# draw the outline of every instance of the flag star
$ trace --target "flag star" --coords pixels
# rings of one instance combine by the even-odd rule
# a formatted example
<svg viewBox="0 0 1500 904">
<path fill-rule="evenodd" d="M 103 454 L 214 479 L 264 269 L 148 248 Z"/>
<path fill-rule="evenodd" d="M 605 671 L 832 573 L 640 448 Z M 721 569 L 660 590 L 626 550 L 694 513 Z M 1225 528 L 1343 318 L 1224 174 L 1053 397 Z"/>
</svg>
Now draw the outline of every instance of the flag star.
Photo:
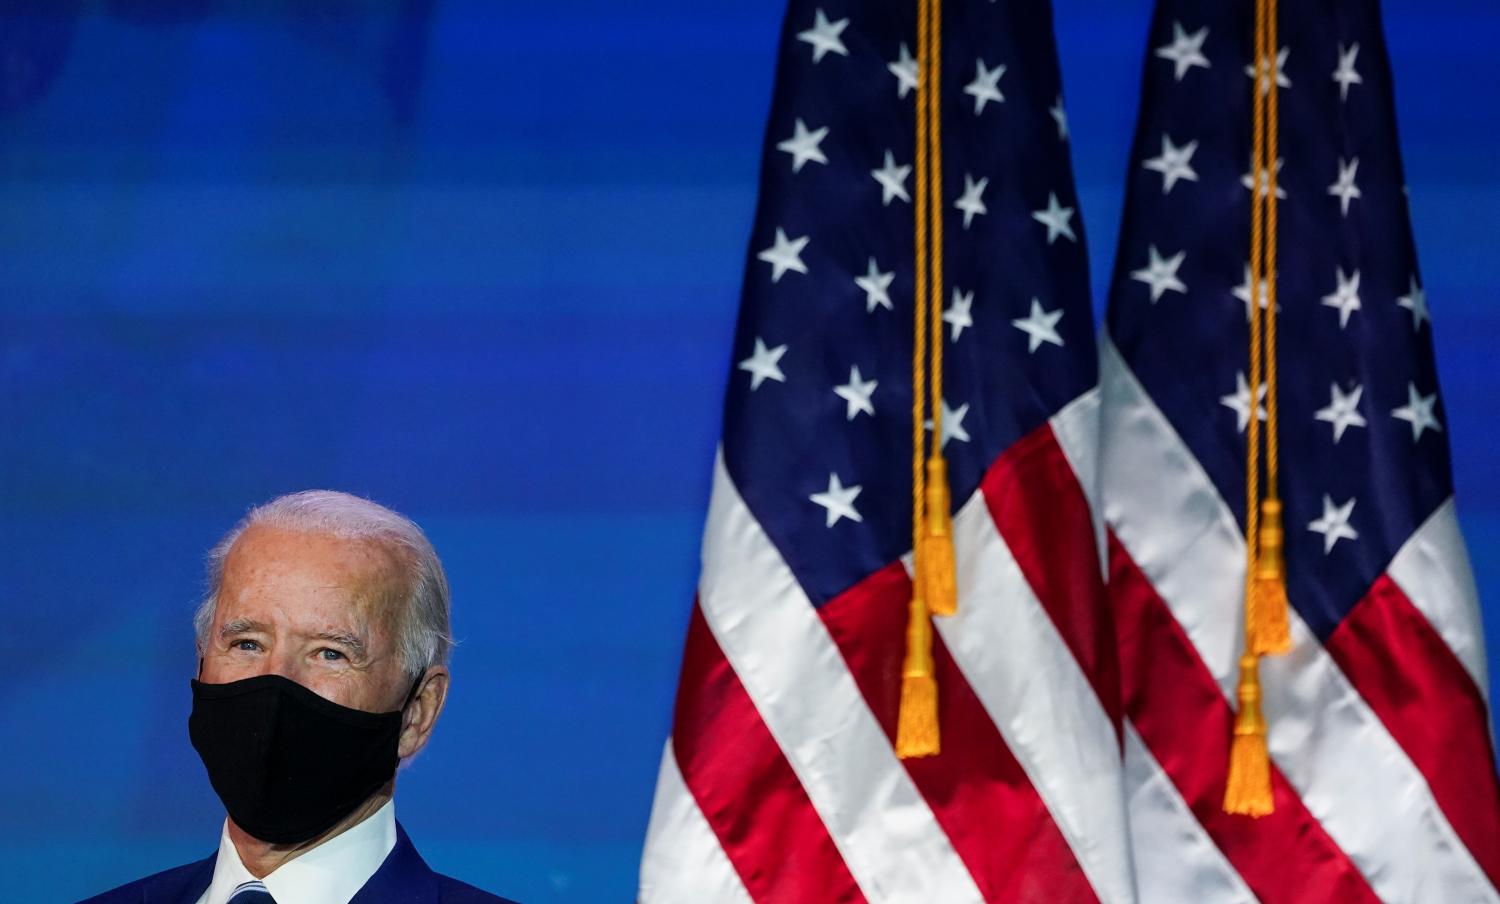
<svg viewBox="0 0 1500 904">
<path fill-rule="evenodd" d="M 1442 428 L 1433 411 L 1437 398 L 1437 392 L 1424 396 L 1417 391 L 1414 384 L 1408 382 L 1408 404 L 1392 410 L 1392 417 L 1411 423 L 1413 441 L 1419 440 L 1424 431 L 1430 428 L 1437 432 L 1442 432 Z"/>
<path fill-rule="evenodd" d="M 1418 283 L 1415 275 L 1410 275 L 1409 280 L 1409 289 L 1408 294 L 1398 297 L 1397 302 L 1398 306 L 1412 311 L 1413 327 L 1414 331 L 1419 331 L 1423 320 L 1430 322 L 1430 318 L 1424 289 Z"/>
<path fill-rule="evenodd" d="M 1074 208 L 1061 206 L 1055 193 L 1050 192 L 1046 209 L 1032 212 L 1032 218 L 1047 227 L 1047 242 L 1050 246 L 1060 234 L 1071 241 L 1078 241 L 1070 223 L 1071 219 L 1074 214 Z"/>
<path fill-rule="evenodd" d="M 912 168 L 910 165 L 896 166 L 892 151 L 886 150 L 884 157 L 884 164 L 882 168 L 870 171 L 872 175 L 880 185 L 882 190 L 882 204 L 887 207 L 894 197 L 910 203 L 910 197 L 904 183 Z"/>
<path fill-rule="evenodd" d="M 882 307 L 893 310 L 893 306 L 889 293 L 889 288 L 894 278 L 894 272 L 881 273 L 875 260 L 872 256 L 868 262 L 866 275 L 855 278 L 855 284 L 866 293 L 867 313 L 873 313 L 876 307 Z"/>
<path fill-rule="evenodd" d="M 1335 506 L 1329 496 L 1325 494 L 1323 498 L 1323 515 L 1309 524 L 1308 529 L 1323 535 L 1325 555 L 1329 554 L 1339 539 L 1355 540 L 1360 535 L 1348 524 L 1356 501 L 1353 497 L 1341 506 Z"/>
<path fill-rule="evenodd" d="M 870 398 L 878 384 L 875 380 L 863 381 L 858 366 L 852 366 L 848 383 L 834 387 L 834 392 L 847 402 L 846 419 L 852 421 L 861 412 L 872 416 L 876 413 Z"/>
<path fill-rule="evenodd" d="M 898 60 L 887 64 L 887 68 L 896 78 L 898 82 L 898 98 L 904 98 L 912 90 L 917 88 L 919 84 L 918 66 L 916 60 L 911 55 L 907 45 L 903 42 L 900 46 L 900 55 Z"/>
<path fill-rule="evenodd" d="M 1050 343 L 1062 347 L 1065 343 L 1056 330 L 1056 325 L 1065 312 L 1061 307 L 1049 312 L 1042 308 L 1037 298 L 1032 298 L 1029 316 L 1012 320 L 1014 326 L 1028 335 L 1028 353 L 1033 353 L 1044 343 Z"/>
<path fill-rule="evenodd" d="M 1185 251 L 1181 251 L 1168 258 L 1162 258 L 1155 245 L 1150 245 L 1149 250 L 1149 261 L 1146 267 L 1131 272 L 1131 278 L 1150 286 L 1151 301 L 1154 305 L 1166 291 L 1174 291 L 1185 294 L 1188 288 L 1179 278 L 1177 274 L 1178 269 L 1185 260 Z"/>
<path fill-rule="evenodd" d="M 1355 68 L 1355 64 L 1360 48 L 1357 42 L 1346 50 L 1341 43 L 1338 48 L 1339 60 L 1337 67 L 1332 75 L 1332 79 L 1340 85 L 1341 97 L 1341 102 L 1347 100 L 1347 93 L 1351 84 L 1362 84 L 1363 80 L 1361 76 Z"/>
<path fill-rule="evenodd" d="M 1341 203 L 1341 211 L 1343 216 L 1347 217 L 1350 201 L 1363 195 L 1355 182 L 1359 161 L 1357 156 L 1346 163 L 1343 158 L 1338 158 L 1339 174 L 1336 182 L 1327 189 L 1328 194 L 1339 198 Z"/>
<path fill-rule="evenodd" d="M 950 341 L 956 342 L 965 328 L 973 326 L 971 311 L 974 298 L 973 291 L 965 293 L 954 287 L 951 305 L 947 308 L 942 317 L 943 321 L 952 326 Z"/>
<path fill-rule="evenodd" d="M 850 20 L 846 18 L 830 23 L 822 9 L 818 7 L 815 11 L 815 22 L 812 28 L 798 33 L 798 39 L 812 45 L 812 60 L 816 65 L 827 53 L 831 52 L 848 57 L 848 51 L 842 41 L 840 36 L 848 25 Z"/>
<path fill-rule="evenodd" d="M 1250 415 L 1250 391 L 1245 373 L 1239 370 L 1236 375 L 1236 389 L 1234 393 L 1220 397 L 1220 403 L 1235 412 L 1238 432 L 1244 433 L 1248 426 Z M 1267 389 L 1263 382 L 1257 386 L 1255 410 L 1258 418 L 1263 421 L 1268 417 L 1263 404 Z"/>
<path fill-rule="evenodd" d="M 949 407 L 945 399 L 941 401 L 942 419 L 940 445 L 940 449 L 945 447 L 951 439 L 956 439 L 965 443 L 970 442 L 970 436 L 963 426 L 963 420 L 966 416 L 971 406 L 967 403 L 961 404 L 955 409 Z M 932 430 L 933 424 L 930 419 L 924 424 L 927 430 Z"/>
<path fill-rule="evenodd" d="M 1164 133 L 1162 137 L 1162 150 L 1160 156 L 1145 160 L 1142 164 L 1144 168 L 1161 173 L 1163 177 L 1162 193 L 1167 195 L 1179 180 L 1198 181 L 1198 176 L 1191 166 L 1191 159 L 1198 147 L 1198 141 L 1193 140 L 1180 147 L 1174 145 L 1169 135 Z"/>
<path fill-rule="evenodd" d="M 1361 308 L 1361 302 L 1359 296 L 1360 272 L 1357 268 L 1350 277 L 1346 275 L 1340 266 L 1337 270 L 1337 287 L 1333 293 L 1322 298 L 1322 304 L 1337 309 L 1339 313 L 1339 321 L 1341 329 L 1346 328 L 1351 313 Z"/>
<path fill-rule="evenodd" d="M 1367 422 L 1357 409 L 1363 392 L 1363 387 L 1356 384 L 1348 394 L 1343 393 L 1336 383 L 1331 383 L 1331 400 L 1328 406 L 1315 412 L 1314 419 L 1332 424 L 1334 444 L 1337 444 L 1348 427 L 1353 426 L 1362 428 L 1367 427 Z"/>
<path fill-rule="evenodd" d="M 799 172 L 806 162 L 811 161 L 827 165 L 828 160 L 819 146 L 821 142 L 828 134 L 829 128 L 825 126 L 816 130 L 808 130 L 803 120 L 799 118 L 795 120 L 794 135 L 776 145 L 777 149 L 788 153 L 793 156 L 792 167 L 794 173 Z"/>
<path fill-rule="evenodd" d="M 988 184 L 988 178 L 981 178 L 976 182 L 969 174 L 965 173 L 965 186 L 962 196 L 955 202 L 954 207 L 964 212 L 964 228 L 968 229 L 972 219 L 975 215 L 987 214 L 988 210 L 982 199 L 982 195 Z"/>
<path fill-rule="evenodd" d="M 785 344 L 769 349 L 759 336 L 755 340 L 755 348 L 751 357 L 739 362 L 738 369 L 751 373 L 751 391 L 756 390 L 767 379 L 785 383 L 786 379 L 779 366 L 779 362 L 789 347 Z"/>
<path fill-rule="evenodd" d="M 1285 68 L 1289 54 L 1289 48 L 1283 46 L 1278 53 L 1273 67 L 1270 60 L 1265 58 L 1260 60 L 1261 68 L 1265 71 L 1258 79 L 1261 92 L 1265 94 L 1269 92 L 1270 84 L 1270 75 L 1273 70 L 1277 86 L 1283 88 L 1291 88 L 1292 84 L 1289 78 L 1285 73 Z M 1256 66 L 1251 64 L 1245 67 L 1245 74 L 1253 79 L 1257 79 Z"/>
<path fill-rule="evenodd" d="M 1057 127 L 1059 140 L 1063 141 L 1067 141 L 1069 137 L 1068 122 L 1066 112 L 1061 95 L 1059 95 L 1054 105 L 1049 108 L 1049 113 L 1054 120 Z"/>
<path fill-rule="evenodd" d="M 1175 67 L 1175 80 L 1180 82 L 1188 71 L 1195 66 L 1210 68 L 1210 62 L 1202 52 L 1202 47 L 1210 29 L 1206 26 L 1191 34 L 1186 32 L 1180 22 L 1173 21 L 1173 42 L 1156 49 L 1155 53 L 1157 57 L 1171 61 Z"/>
<path fill-rule="evenodd" d="M 808 499 L 826 510 L 825 526 L 831 528 L 841 519 L 847 519 L 857 522 L 862 522 L 862 517 L 853 504 L 863 488 L 859 485 L 844 488 L 836 473 L 831 472 L 827 491 L 812 494 Z"/>
<path fill-rule="evenodd" d="M 1245 264 L 1243 282 L 1234 288 L 1232 295 L 1244 303 L 1246 311 L 1246 321 L 1250 320 L 1252 309 L 1251 280 L 1250 265 Z M 1269 287 L 1268 280 L 1262 279 L 1259 284 L 1258 301 L 1259 306 L 1263 311 L 1269 307 Z"/>
<path fill-rule="evenodd" d="M 778 226 L 773 246 L 757 254 L 758 259 L 771 264 L 773 269 L 772 278 L 774 284 L 789 270 L 804 274 L 808 272 L 800 256 L 809 240 L 809 236 L 803 236 L 793 240 L 788 239 L 783 229 Z"/>
<path fill-rule="evenodd" d="M 977 76 L 962 90 L 975 98 L 974 111 L 976 115 L 981 114 L 986 103 L 992 101 L 1003 104 L 1005 98 L 998 88 L 998 81 L 1008 68 L 1002 64 L 992 69 L 987 68 L 983 59 L 976 59 Z"/>
<path fill-rule="evenodd" d="M 1252 161 L 1251 169 L 1241 177 L 1241 183 L 1247 190 L 1254 191 L 1258 188 L 1260 197 L 1265 198 L 1269 191 L 1269 175 L 1264 167 L 1257 170 Z M 1284 163 L 1284 158 L 1277 158 L 1274 168 L 1278 179 L 1276 193 L 1277 199 L 1287 199 L 1287 193 L 1279 179 Z"/>
</svg>

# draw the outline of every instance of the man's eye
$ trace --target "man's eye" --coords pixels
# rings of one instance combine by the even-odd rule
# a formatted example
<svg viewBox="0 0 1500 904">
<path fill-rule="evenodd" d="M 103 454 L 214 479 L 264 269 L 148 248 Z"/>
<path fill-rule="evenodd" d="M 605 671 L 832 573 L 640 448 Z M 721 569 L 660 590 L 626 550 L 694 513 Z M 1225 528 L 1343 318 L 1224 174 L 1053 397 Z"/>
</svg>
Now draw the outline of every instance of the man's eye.
<svg viewBox="0 0 1500 904">
<path fill-rule="evenodd" d="M 323 648 L 318 651 L 318 656 L 325 661 L 335 661 L 345 658 L 344 654 L 336 650 L 328 648 Z"/>
<path fill-rule="evenodd" d="M 234 648 L 239 650 L 253 652 L 260 649 L 260 644 L 252 640 L 240 640 L 235 642 Z"/>
</svg>

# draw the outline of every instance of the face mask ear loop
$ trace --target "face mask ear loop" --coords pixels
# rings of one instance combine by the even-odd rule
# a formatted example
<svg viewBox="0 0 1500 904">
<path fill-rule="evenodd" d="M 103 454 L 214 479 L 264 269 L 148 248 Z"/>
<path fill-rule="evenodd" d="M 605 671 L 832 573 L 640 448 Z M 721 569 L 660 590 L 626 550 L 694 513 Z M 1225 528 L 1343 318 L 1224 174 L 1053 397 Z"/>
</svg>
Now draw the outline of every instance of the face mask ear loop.
<svg viewBox="0 0 1500 904">
<path fill-rule="evenodd" d="M 197 673 L 194 679 L 201 681 L 202 670 L 204 659 L 200 656 L 198 660 L 198 666 Z"/>
<path fill-rule="evenodd" d="M 402 705 L 401 710 L 404 711 L 415 699 L 428 670 L 424 669 L 415 679 L 409 692 L 405 700 Z"/>
</svg>

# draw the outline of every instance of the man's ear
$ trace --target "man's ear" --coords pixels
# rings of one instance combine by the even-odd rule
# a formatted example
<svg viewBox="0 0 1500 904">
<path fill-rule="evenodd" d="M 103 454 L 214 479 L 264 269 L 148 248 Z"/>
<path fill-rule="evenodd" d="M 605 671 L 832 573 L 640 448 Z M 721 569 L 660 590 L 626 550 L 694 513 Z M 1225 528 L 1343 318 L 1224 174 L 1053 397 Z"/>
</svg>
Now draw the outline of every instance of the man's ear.
<svg viewBox="0 0 1500 904">
<path fill-rule="evenodd" d="M 398 756 L 404 760 L 415 755 L 426 745 L 445 703 L 450 681 L 450 672 L 444 665 L 430 667 L 421 680 L 414 696 L 404 710 L 402 728 L 398 746 Z"/>
</svg>

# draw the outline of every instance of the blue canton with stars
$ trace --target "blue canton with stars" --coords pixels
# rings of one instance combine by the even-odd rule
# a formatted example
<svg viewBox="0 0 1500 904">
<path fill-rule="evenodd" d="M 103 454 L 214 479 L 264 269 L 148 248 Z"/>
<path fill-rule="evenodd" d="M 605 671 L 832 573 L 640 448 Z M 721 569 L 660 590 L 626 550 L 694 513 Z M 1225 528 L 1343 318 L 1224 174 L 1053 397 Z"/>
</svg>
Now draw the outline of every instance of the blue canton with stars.
<svg viewBox="0 0 1500 904">
<path fill-rule="evenodd" d="M 813 602 L 819 606 L 910 550 L 911 506 L 916 3 L 792 2 L 785 21 L 725 410 L 724 459 L 735 485 Z M 985 470 L 1003 450 L 1097 382 L 1083 229 L 1070 169 L 1066 128 L 1049 3 L 945 3 L 941 90 L 945 231 L 945 383 L 944 450 L 949 460 L 955 509 L 974 492 Z"/>
<path fill-rule="evenodd" d="M 1285 507 L 1289 599 L 1316 635 L 1325 640 L 1385 569 L 1398 549 L 1452 492 L 1447 436 L 1438 391 L 1427 305 L 1415 257 L 1397 138 L 1390 70 L 1376 1 L 1281 5 L 1277 65 L 1280 111 L 1278 313 L 1281 491 Z M 1248 359 L 1248 306 L 1260 296 L 1247 284 L 1251 190 L 1266 191 L 1265 177 L 1250 174 L 1254 3 L 1165 0 L 1157 4 L 1146 61 L 1143 102 L 1127 182 L 1127 203 L 1107 317 L 1110 337 L 1244 524 L 1245 428 L 1254 410 L 1244 381 Z"/>
</svg>

